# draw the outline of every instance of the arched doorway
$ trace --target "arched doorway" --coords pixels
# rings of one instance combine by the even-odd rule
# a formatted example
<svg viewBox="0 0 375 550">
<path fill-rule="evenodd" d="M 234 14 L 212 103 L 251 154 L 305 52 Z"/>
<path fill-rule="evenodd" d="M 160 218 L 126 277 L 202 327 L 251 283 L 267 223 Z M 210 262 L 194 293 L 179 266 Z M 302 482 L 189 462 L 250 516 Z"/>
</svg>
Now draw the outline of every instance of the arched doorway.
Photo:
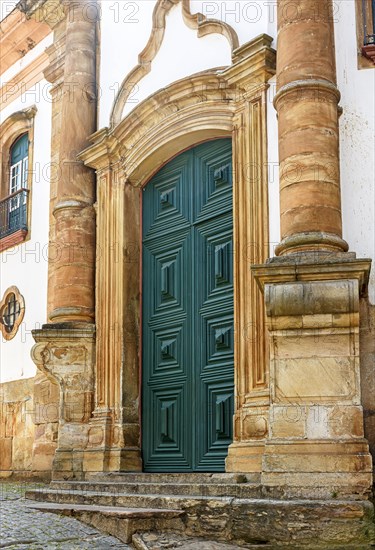
<svg viewBox="0 0 375 550">
<path fill-rule="evenodd" d="M 142 417 L 143 462 L 145 471 L 224 471 L 228 447 L 232 440 L 232 427 L 234 407 L 233 249 L 232 160 L 231 139 L 217 139 L 194 147 L 177 156 L 160 170 L 143 190 L 143 282 Z"/>
</svg>

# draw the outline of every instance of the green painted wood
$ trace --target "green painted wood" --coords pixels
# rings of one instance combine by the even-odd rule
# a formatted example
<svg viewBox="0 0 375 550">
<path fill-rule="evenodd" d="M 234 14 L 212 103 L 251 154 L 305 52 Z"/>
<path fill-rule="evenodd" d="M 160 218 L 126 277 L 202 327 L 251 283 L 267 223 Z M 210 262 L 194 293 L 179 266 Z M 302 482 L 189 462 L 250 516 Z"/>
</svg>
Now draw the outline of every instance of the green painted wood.
<svg viewBox="0 0 375 550">
<path fill-rule="evenodd" d="M 232 186 L 232 156 L 231 139 L 222 139 L 205 143 L 183 153 L 171 161 L 156 174 L 146 187 L 143 194 L 143 322 L 142 379 L 142 437 L 144 470 L 157 472 L 224 471 L 228 446 L 232 440 L 232 422 L 234 407 L 233 251 Z"/>
<path fill-rule="evenodd" d="M 28 156 L 28 134 L 24 134 L 16 140 L 11 147 L 10 156 L 11 157 L 10 162 L 11 165 L 15 164 Z"/>
</svg>

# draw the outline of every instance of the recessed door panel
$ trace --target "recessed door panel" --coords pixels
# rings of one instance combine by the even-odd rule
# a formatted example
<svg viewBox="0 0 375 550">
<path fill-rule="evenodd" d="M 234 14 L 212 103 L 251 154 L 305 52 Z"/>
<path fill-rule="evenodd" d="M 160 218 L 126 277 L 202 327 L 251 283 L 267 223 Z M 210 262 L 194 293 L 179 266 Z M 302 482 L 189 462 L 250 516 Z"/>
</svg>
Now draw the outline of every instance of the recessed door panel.
<svg viewBox="0 0 375 550">
<path fill-rule="evenodd" d="M 143 341 L 142 364 L 142 430 L 144 470 L 149 471 L 224 471 L 228 446 L 232 440 L 232 423 L 234 402 L 233 256 L 232 201 L 232 153 L 230 140 L 222 139 L 203 144 L 183 153 L 166 165 L 147 185 L 143 194 Z"/>
</svg>

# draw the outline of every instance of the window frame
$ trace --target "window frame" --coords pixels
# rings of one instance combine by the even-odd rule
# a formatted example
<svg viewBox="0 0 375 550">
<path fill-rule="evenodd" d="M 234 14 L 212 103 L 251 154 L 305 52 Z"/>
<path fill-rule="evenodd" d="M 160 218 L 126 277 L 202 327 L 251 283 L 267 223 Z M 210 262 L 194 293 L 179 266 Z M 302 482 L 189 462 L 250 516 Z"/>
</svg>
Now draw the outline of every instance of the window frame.
<svg viewBox="0 0 375 550">
<path fill-rule="evenodd" d="M 368 21 L 370 20 L 373 7 L 372 4 L 372 0 L 359 0 L 355 0 L 356 22 L 357 49 L 358 69 L 364 69 L 375 68 L 375 44 L 365 44 L 365 17 L 363 7 L 363 2 L 365 1 L 367 6 Z M 371 34 L 375 34 L 375 29 L 370 29 L 374 31 L 371 33 L 367 32 L 367 35 Z"/>
<path fill-rule="evenodd" d="M 9 116 L 0 126 L 0 200 L 4 200 L 10 196 L 11 172 L 11 148 L 22 135 L 28 134 L 28 148 L 27 163 L 21 167 L 21 189 L 26 188 L 28 199 L 26 224 L 26 228 L 22 228 L 10 234 L 0 238 L 0 253 L 9 248 L 17 245 L 31 238 L 32 185 L 32 171 L 34 147 L 34 119 L 38 109 L 34 106 L 18 111 Z M 26 179 L 22 180 L 22 172 L 27 173 Z M 23 200 L 24 205 L 26 202 L 26 195 Z M 17 200 L 20 202 L 20 196 Z"/>
<path fill-rule="evenodd" d="M 25 303 L 24 298 L 16 286 L 12 286 L 7 288 L 0 303 L 0 331 L 2 335 L 4 340 L 9 341 L 15 337 L 22 322 L 24 317 L 25 311 Z M 10 296 L 14 295 L 15 299 L 15 303 L 19 303 L 19 310 L 18 315 L 15 319 L 12 328 L 8 331 L 6 327 L 7 326 L 3 321 L 4 313 L 8 305 Z"/>
</svg>

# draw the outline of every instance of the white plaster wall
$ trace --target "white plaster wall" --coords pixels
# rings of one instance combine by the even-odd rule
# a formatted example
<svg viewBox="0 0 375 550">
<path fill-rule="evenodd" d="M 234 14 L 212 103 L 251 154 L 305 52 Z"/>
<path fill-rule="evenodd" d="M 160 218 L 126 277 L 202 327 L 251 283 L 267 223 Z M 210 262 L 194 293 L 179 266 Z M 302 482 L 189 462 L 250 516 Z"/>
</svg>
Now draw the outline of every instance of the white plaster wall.
<svg viewBox="0 0 375 550">
<path fill-rule="evenodd" d="M 15 7 L 18 2 L 18 0 L 1 0 L 0 5 L 0 21 L 6 18 L 11 12 Z"/>
<path fill-rule="evenodd" d="M 131 98 L 126 104 L 123 113 L 123 118 L 142 101 L 159 89 L 185 77 L 212 67 L 221 67 L 228 66 L 231 61 L 231 51 L 230 46 L 226 38 L 218 33 L 198 38 L 195 31 L 185 25 L 182 15 L 181 3 L 171 10 L 167 18 L 167 25 L 162 45 L 153 63 L 151 72 L 143 78 L 135 88 Z"/>
<path fill-rule="evenodd" d="M 31 334 L 31 330 L 40 327 L 46 320 L 47 298 L 47 273 L 48 269 L 47 256 L 49 212 L 49 181 L 51 126 L 51 104 L 48 92 L 49 85 L 46 81 L 42 81 L 16 100 L 1 112 L 2 121 L 14 112 L 35 105 L 38 110 L 35 117 L 34 134 L 34 155 L 32 197 L 31 232 L 31 239 L 24 243 L 0 253 L 0 292 L 1 298 L 6 289 L 12 285 L 16 285 L 25 299 L 25 316 L 17 334 L 13 339 L 7 342 L 0 337 L 0 382 L 35 376 L 36 368 L 30 357 L 30 351 L 34 341 Z"/>
<path fill-rule="evenodd" d="M 156 0 L 136 1 L 123 0 L 113 3 L 101 0 L 101 44 L 100 81 L 101 94 L 99 113 L 99 127 L 108 126 L 110 114 L 115 96 L 124 78 L 138 63 L 138 56 L 147 44 L 152 29 L 152 15 Z M 226 38 L 219 34 L 214 34 L 198 38 L 195 30 L 187 28 L 182 18 L 181 4 L 171 9 L 167 17 L 166 31 L 163 44 L 152 65 L 152 71 L 134 88 L 124 110 L 124 116 L 137 106 L 139 102 L 161 88 L 179 79 L 206 69 L 230 64 L 231 58 L 230 48 Z M 240 44 L 245 43 L 262 33 L 267 33 L 276 36 L 275 1 L 219 0 L 214 1 L 202 0 L 191 0 L 191 13 L 202 12 L 206 17 L 222 20 L 234 27 L 239 36 Z"/>
<path fill-rule="evenodd" d="M 341 0 L 336 3 L 335 36 L 338 86 L 342 95 L 341 104 L 343 108 L 343 114 L 340 120 L 341 175 L 343 226 L 343 236 L 350 246 L 351 250 L 356 252 L 359 258 L 375 258 L 375 110 L 375 68 L 358 70 L 357 65 L 357 49 L 355 19 L 355 5 L 353 1 Z M 375 304 L 375 267 L 373 266 L 371 274 L 369 293 L 371 302 Z"/>
<path fill-rule="evenodd" d="M 270 34 L 272 37 L 276 37 L 276 0 L 191 0 L 191 10 L 193 14 L 199 12 L 209 19 L 217 19 L 224 22 L 233 27 L 236 31 L 239 39 L 240 45 L 244 44 L 256 36 L 262 33 Z"/>
<path fill-rule="evenodd" d="M 109 125 L 110 114 L 115 97 L 124 78 L 138 63 L 138 56 L 147 43 L 152 27 L 152 16 L 155 0 L 137 1 L 119 0 L 113 3 L 106 0 L 101 0 L 101 42 L 100 65 L 100 90 L 99 113 L 99 128 Z"/>
</svg>

